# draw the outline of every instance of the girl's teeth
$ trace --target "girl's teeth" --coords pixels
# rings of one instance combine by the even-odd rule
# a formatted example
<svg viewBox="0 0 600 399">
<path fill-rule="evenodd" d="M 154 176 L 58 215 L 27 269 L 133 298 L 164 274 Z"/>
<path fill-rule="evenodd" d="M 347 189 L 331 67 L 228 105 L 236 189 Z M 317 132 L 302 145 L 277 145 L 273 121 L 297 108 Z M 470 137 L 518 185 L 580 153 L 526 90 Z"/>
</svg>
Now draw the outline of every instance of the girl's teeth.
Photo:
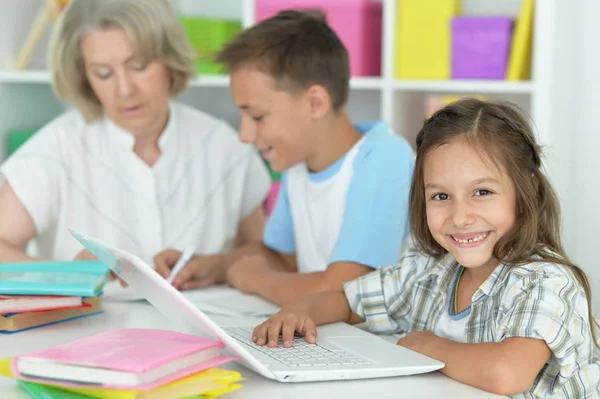
<svg viewBox="0 0 600 399">
<path fill-rule="evenodd" d="M 465 240 L 460 239 L 456 238 L 453 235 L 452 237 L 454 240 L 460 243 L 471 243 L 480 241 L 486 238 L 488 234 L 489 233 L 486 233 L 479 236 Z"/>
</svg>

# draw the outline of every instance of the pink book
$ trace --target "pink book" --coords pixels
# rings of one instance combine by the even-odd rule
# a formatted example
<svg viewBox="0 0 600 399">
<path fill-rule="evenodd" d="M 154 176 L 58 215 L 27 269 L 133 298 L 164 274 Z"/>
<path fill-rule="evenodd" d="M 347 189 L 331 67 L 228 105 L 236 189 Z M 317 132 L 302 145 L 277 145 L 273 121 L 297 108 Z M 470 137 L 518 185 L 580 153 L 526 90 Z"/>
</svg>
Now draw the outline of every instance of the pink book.
<svg viewBox="0 0 600 399">
<path fill-rule="evenodd" d="M 29 381 L 46 382 L 50 380 L 54 383 L 71 386 L 82 386 L 97 385 L 114 388 L 152 389 L 178 379 L 233 359 L 221 355 L 223 344 L 219 342 L 171 331 L 147 329 L 115 329 L 14 358 L 11 366 L 15 375 Z"/>
<path fill-rule="evenodd" d="M 0 295 L 0 314 L 16 313 L 21 312 L 36 311 L 48 309 L 55 309 L 81 306 L 82 302 L 82 298 L 77 296 L 46 296 L 4 295 Z"/>
</svg>

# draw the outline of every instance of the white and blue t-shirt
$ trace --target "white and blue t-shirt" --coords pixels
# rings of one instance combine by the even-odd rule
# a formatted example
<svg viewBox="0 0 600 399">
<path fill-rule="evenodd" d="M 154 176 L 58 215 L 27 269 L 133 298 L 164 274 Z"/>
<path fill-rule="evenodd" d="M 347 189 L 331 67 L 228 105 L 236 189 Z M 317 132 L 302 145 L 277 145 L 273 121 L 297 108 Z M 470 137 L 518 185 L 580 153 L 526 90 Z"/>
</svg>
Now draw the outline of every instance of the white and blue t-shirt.
<svg viewBox="0 0 600 399">
<path fill-rule="evenodd" d="M 282 174 L 281 187 L 275 207 L 266 225 L 263 240 L 266 246 L 281 253 L 296 254 L 298 271 L 303 273 L 323 271 L 331 264 L 342 261 L 353 262 L 374 268 L 393 264 L 398 261 L 403 241 L 408 237 L 408 206 L 410 186 L 414 169 L 414 153 L 408 142 L 400 136 L 393 133 L 385 122 L 363 123 L 355 126 L 364 135 L 345 155 L 323 171 L 311 172 L 305 163 L 296 165 Z"/>
</svg>

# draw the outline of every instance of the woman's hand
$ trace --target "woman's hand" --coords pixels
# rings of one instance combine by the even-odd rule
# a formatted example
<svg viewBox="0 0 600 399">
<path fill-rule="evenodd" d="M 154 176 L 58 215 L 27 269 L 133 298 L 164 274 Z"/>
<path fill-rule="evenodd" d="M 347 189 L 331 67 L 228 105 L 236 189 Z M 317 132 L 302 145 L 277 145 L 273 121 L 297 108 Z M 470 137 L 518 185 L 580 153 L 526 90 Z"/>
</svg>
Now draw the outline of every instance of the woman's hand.
<svg viewBox="0 0 600 399">
<path fill-rule="evenodd" d="M 223 263 L 223 255 L 209 255 L 205 256 L 197 254 L 193 256 L 187 264 L 177 275 L 173 281 L 173 286 L 180 290 L 186 290 L 203 288 L 215 284 L 224 283 L 226 269 Z M 174 266 L 182 255 L 181 251 L 171 249 L 167 249 L 154 257 L 155 266 L 158 273 L 165 278 L 169 277 Z"/>
<path fill-rule="evenodd" d="M 97 257 L 92 254 L 89 250 L 85 249 L 84 249 L 77 254 L 74 259 L 77 260 L 98 260 Z"/>
<path fill-rule="evenodd" d="M 74 259 L 75 260 L 98 260 L 97 257 L 92 254 L 89 250 L 85 249 L 78 253 Z M 108 277 L 110 281 L 118 280 L 121 286 L 124 287 L 128 287 L 127 283 L 121 279 L 111 270 L 109 275 Z"/>
<path fill-rule="evenodd" d="M 294 334 L 297 333 L 304 336 L 307 342 L 312 344 L 316 343 L 316 336 L 317 334 L 316 325 L 309 313 L 307 304 L 299 302 L 297 302 L 284 307 L 276 314 L 255 328 L 252 337 L 253 342 L 261 346 L 266 344 L 270 347 L 277 347 L 279 336 L 282 335 L 283 347 L 288 348 L 292 346 L 293 338 Z"/>
</svg>

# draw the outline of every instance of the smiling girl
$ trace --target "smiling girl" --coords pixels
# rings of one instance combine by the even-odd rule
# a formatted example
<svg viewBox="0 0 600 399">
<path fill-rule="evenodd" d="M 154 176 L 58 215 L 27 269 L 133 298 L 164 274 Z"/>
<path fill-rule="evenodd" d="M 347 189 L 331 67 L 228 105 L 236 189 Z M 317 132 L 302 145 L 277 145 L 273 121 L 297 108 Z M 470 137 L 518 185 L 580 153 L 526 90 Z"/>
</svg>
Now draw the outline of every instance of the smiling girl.
<svg viewBox="0 0 600 399">
<path fill-rule="evenodd" d="M 371 331 L 381 333 L 408 333 L 398 344 L 444 362 L 443 373 L 457 380 L 494 393 L 521 398 L 571 398 L 598 397 L 600 375 L 591 310 L 591 292 L 586 276 L 565 254 L 560 239 L 560 217 L 558 200 L 542 169 L 541 155 L 530 125 L 520 111 L 510 104 L 465 99 L 445 107 L 426 121 L 417 138 L 417 158 L 410 199 L 410 224 L 415 245 L 405 253 L 397 265 L 384 268 L 345 284 L 343 292 L 331 292 L 311 297 L 286 307 L 254 330 L 253 340 L 259 345 L 275 346 L 282 331 L 284 346 L 289 346 L 294 331 L 304 335 L 309 342 L 316 342 L 316 325 L 338 321 L 357 322 L 365 321 Z"/>
</svg>

